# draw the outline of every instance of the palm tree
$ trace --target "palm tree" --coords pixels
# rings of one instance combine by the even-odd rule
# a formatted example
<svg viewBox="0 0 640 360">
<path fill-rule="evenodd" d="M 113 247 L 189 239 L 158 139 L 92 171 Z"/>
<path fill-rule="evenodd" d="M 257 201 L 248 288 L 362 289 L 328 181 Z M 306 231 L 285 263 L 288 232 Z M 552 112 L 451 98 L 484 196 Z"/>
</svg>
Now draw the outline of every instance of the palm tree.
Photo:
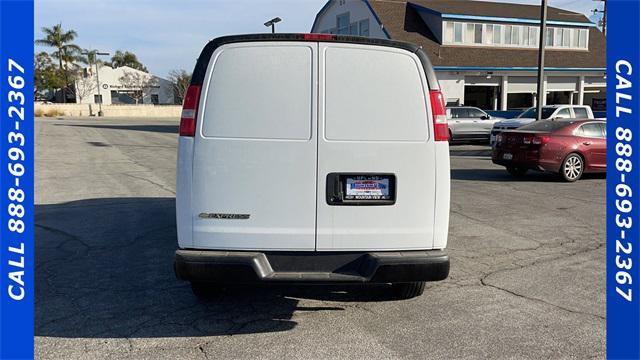
<svg viewBox="0 0 640 360">
<path fill-rule="evenodd" d="M 60 71 L 64 74 L 65 86 L 62 90 L 63 92 L 63 102 L 66 102 L 66 90 L 69 86 L 68 63 L 72 63 L 78 59 L 79 53 L 81 50 L 79 46 L 72 43 L 78 35 L 74 30 L 64 31 L 61 24 L 57 24 L 50 28 L 44 27 L 41 29 L 45 36 L 44 38 L 36 40 L 35 43 L 39 45 L 52 47 L 56 49 L 51 55 L 58 60 Z"/>
<path fill-rule="evenodd" d="M 141 71 L 148 72 L 147 68 L 141 63 L 139 61 L 134 53 L 127 51 L 123 51 L 117 50 L 114 54 L 111 59 L 111 66 L 115 68 L 123 66 L 127 66 Z"/>
</svg>

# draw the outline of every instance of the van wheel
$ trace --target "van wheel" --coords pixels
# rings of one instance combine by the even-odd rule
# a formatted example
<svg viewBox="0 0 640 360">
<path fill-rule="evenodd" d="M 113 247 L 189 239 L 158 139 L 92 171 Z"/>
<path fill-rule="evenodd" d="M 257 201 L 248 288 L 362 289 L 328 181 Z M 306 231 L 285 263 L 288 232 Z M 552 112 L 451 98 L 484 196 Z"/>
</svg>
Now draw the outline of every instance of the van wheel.
<svg viewBox="0 0 640 360">
<path fill-rule="evenodd" d="M 425 287 L 425 282 L 411 282 L 409 283 L 396 283 L 392 284 L 392 290 L 396 298 L 401 299 L 410 299 L 422 295 L 424 291 Z"/>
<path fill-rule="evenodd" d="M 584 160 L 579 154 L 575 153 L 570 153 L 564 160 L 562 164 L 559 172 L 562 179 L 568 182 L 574 182 L 579 179 L 582 175 L 584 170 Z"/>
<path fill-rule="evenodd" d="M 200 299 L 209 299 L 222 292 L 222 288 L 219 284 L 206 282 L 197 282 L 191 281 L 191 287 L 192 291 L 195 296 Z"/>
<path fill-rule="evenodd" d="M 518 177 L 524 176 L 528 170 L 527 168 L 512 166 L 507 166 L 506 168 L 507 172 L 513 176 Z"/>
</svg>

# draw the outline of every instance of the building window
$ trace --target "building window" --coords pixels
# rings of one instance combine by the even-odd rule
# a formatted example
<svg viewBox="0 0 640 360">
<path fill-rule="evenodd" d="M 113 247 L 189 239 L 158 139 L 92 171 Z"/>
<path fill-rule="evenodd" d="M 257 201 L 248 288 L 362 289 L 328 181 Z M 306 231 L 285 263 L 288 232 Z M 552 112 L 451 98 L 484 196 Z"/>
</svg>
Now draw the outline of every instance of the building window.
<svg viewBox="0 0 640 360">
<path fill-rule="evenodd" d="M 359 23 L 359 32 L 360 36 L 363 36 L 368 37 L 370 33 L 369 30 L 369 19 L 364 19 L 366 20 L 361 20 Z"/>
<path fill-rule="evenodd" d="M 494 33 L 493 42 L 495 44 L 501 44 L 502 42 L 502 26 L 500 25 L 494 25 L 493 35 Z"/>
<path fill-rule="evenodd" d="M 454 43 L 461 43 L 463 42 L 462 23 L 454 23 Z"/>
<path fill-rule="evenodd" d="M 536 46 L 536 48 L 539 44 L 538 39 L 538 35 L 539 29 L 536 27 L 530 27 L 529 36 L 529 45 L 532 46 Z"/>
<path fill-rule="evenodd" d="M 520 40 L 520 26 L 513 26 L 512 29 L 512 39 L 511 44 L 514 45 L 521 45 Z"/>
<path fill-rule="evenodd" d="M 554 32 L 554 28 L 547 28 L 546 41 L 546 46 L 553 46 Z"/>
<path fill-rule="evenodd" d="M 102 96 L 101 94 L 99 95 L 94 95 L 94 103 L 98 104 L 102 104 L 103 102 Z"/>
<path fill-rule="evenodd" d="M 341 34 L 348 35 L 349 33 L 350 19 L 350 15 L 349 13 L 345 13 L 343 14 L 337 15 L 337 34 Z"/>
<path fill-rule="evenodd" d="M 443 34 L 444 32 L 443 39 L 443 43 L 453 43 L 453 24 L 454 23 L 446 21 L 448 22 L 443 22 Z"/>
<path fill-rule="evenodd" d="M 451 22 L 447 21 L 443 23 L 443 44 L 464 44 L 490 46 L 503 46 L 519 48 L 533 48 L 538 47 L 540 38 L 539 31 L 539 27 L 526 25 L 504 24 L 491 24 L 471 23 Z M 548 27 L 544 40 L 548 48 L 569 49 L 588 49 L 588 29 L 565 28 L 555 27 Z"/>
<path fill-rule="evenodd" d="M 358 23 L 352 23 L 350 26 L 349 34 L 352 35 L 357 35 L 359 34 L 358 27 Z"/>
<path fill-rule="evenodd" d="M 555 40 L 553 46 L 557 46 L 558 47 L 562 46 L 562 37 L 563 29 L 559 28 L 556 28 L 555 31 Z"/>
<path fill-rule="evenodd" d="M 151 103 L 155 105 L 159 104 L 159 95 L 157 94 L 152 94 L 150 95 L 151 101 Z"/>
<path fill-rule="evenodd" d="M 503 43 L 507 44 L 507 45 L 512 43 L 512 30 L 513 26 L 511 25 L 506 25 L 505 28 L 505 42 Z"/>
<path fill-rule="evenodd" d="M 475 24 L 474 37 L 474 43 L 477 44 L 481 44 L 483 35 L 482 33 L 483 29 L 483 25 L 481 24 Z"/>
<path fill-rule="evenodd" d="M 466 24 L 465 38 L 464 41 L 465 43 L 469 44 L 473 43 L 474 37 L 475 28 L 474 24 Z"/>
<path fill-rule="evenodd" d="M 587 48 L 587 34 L 588 36 L 587 30 L 583 29 L 580 30 L 579 38 L 579 42 L 578 47 L 581 48 Z"/>
<path fill-rule="evenodd" d="M 488 24 L 486 25 L 485 26 L 485 34 L 483 38 L 484 43 L 487 44 L 492 44 L 493 42 L 493 25 Z"/>
</svg>

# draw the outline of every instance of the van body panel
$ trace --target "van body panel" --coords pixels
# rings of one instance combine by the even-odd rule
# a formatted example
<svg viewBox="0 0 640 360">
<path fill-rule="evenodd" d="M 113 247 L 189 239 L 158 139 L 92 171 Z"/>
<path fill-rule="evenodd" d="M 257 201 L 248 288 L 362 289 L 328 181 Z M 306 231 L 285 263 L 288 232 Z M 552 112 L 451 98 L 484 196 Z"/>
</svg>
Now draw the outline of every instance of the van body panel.
<svg viewBox="0 0 640 360">
<path fill-rule="evenodd" d="M 449 226 L 450 202 L 450 161 L 442 161 L 442 159 L 449 159 L 450 154 L 448 143 L 442 142 L 436 142 L 434 146 L 435 172 L 436 189 L 435 198 L 434 238 L 433 245 L 433 249 L 442 249 L 446 248 L 447 244 Z"/>
<path fill-rule="evenodd" d="M 434 236 L 435 170 L 434 141 L 430 140 L 432 134 L 427 82 L 420 60 L 415 54 L 402 49 L 354 44 L 320 43 L 320 85 L 318 158 L 317 239 L 316 250 L 321 251 L 395 250 L 432 249 Z M 394 204 L 377 206 L 331 205 L 326 202 L 327 176 L 331 173 L 360 173 L 365 174 L 386 173 L 395 175 L 397 191 Z"/>
<path fill-rule="evenodd" d="M 193 223 L 193 247 L 205 249 L 272 250 L 315 250 L 316 157 L 317 95 L 317 43 L 290 42 L 268 43 L 255 42 L 224 45 L 218 48 L 211 57 L 201 96 L 193 156 L 194 160 L 191 212 Z"/>
<path fill-rule="evenodd" d="M 184 248 L 192 247 L 193 243 L 192 238 L 193 225 L 191 213 L 189 209 L 191 209 L 193 158 L 194 138 L 186 137 L 180 137 L 178 143 L 178 153 L 180 154 L 177 159 L 176 176 L 176 224 L 179 247 Z"/>
</svg>

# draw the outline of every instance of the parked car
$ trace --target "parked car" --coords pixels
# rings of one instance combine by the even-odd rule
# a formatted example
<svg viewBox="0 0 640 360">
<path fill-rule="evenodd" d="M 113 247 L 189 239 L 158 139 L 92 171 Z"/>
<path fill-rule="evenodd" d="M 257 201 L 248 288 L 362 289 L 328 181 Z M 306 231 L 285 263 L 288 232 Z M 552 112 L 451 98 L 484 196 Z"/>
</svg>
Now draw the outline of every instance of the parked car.
<svg viewBox="0 0 640 360">
<path fill-rule="evenodd" d="M 466 106 L 447 107 L 447 116 L 449 125 L 450 139 L 452 141 L 464 140 L 467 141 L 488 141 L 490 136 L 491 130 L 494 124 L 499 121 L 504 120 L 504 118 L 492 117 L 484 111 L 476 107 Z"/>
<path fill-rule="evenodd" d="M 566 181 L 572 182 L 577 180 L 586 172 L 606 172 L 606 121 L 596 120 L 568 119 L 538 121 L 521 127 L 516 130 L 507 130 L 497 135 L 497 140 L 492 152 L 492 159 L 493 163 L 505 166 L 508 172 L 515 176 L 522 176 L 529 170 L 537 170 L 558 173 Z"/>
<path fill-rule="evenodd" d="M 585 105 L 547 105 L 542 107 L 541 112 L 542 113 L 541 120 L 556 119 L 594 119 L 593 113 L 590 107 Z M 537 107 L 531 107 L 514 119 L 508 119 L 495 123 L 491 132 L 490 144 L 493 146 L 495 143 L 495 136 L 504 130 L 515 129 L 535 121 L 537 120 Z"/>
<path fill-rule="evenodd" d="M 450 180 L 448 133 L 445 104 L 432 66 L 422 48 L 404 42 L 325 34 L 261 34 L 216 38 L 207 44 L 198 59 L 184 102 L 179 132 L 176 205 L 178 248 L 175 255 L 175 270 L 178 278 L 190 281 L 195 294 L 199 296 L 224 283 L 280 282 L 333 283 L 388 283 L 399 298 L 416 297 L 424 292 L 425 281 L 445 280 L 449 272 L 449 258 L 445 251 L 449 224 Z M 390 99 L 388 89 L 394 89 Z"/>
</svg>

